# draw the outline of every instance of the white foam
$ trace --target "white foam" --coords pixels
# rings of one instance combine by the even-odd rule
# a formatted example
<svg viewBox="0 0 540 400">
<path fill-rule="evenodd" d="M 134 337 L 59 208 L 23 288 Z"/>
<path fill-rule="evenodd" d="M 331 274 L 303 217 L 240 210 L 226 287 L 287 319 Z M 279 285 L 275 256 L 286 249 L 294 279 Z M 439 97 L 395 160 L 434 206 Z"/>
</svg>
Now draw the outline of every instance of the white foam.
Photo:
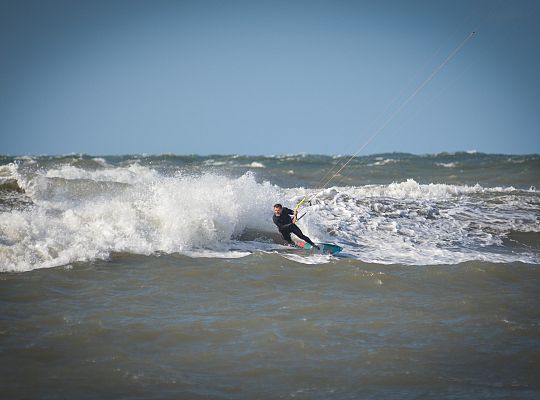
<svg viewBox="0 0 540 400">
<path fill-rule="evenodd" d="M 71 180 L 83 179 L 101 182 L 114 182 L 130 184 L 138 184 L 154 180 L 159 178 L 159 174 L 155 170 L 142 166 L 137 163 L 133 163 L 125 167 L 115 167 L 93 170 L 88 170 L 70 165 L 64 165 L 58 168 L 54 168 L 46 171 L 43 176 L 50 178 L 54 177 Z"/>
<path fill-rule="evenodd" d="M 254 161 L 252 162 L 251 163 L 246 166 L 248 166 L 252 168 L 266 168 L 265 165 L 259 162 Z"/>
<path fill-rule="evenodd" d="M 92 158 L 92 160 L 104 167 L 109 167 L 109 165 L 105 159 L 100 157 L 94 157 L 96 158 Z"/>
<path fill-rule="evenodd" d="M 8 163 L 10 164 L 0 165 L 0 180 L 4 180 L 17 179 L 18 175 L 18 167 L 16 163 Z"/>
<path fill-rule="evenodd" d="M 0 178 L 17 180 L 34 202 L 33 207 L 1 213 L 0 222 L 0 271 L 25 271 L 108 257 L 113 252 L 148 254 L 159 252 L 188 254 L 193 257 L 243 257 L 255 251 L 269 251 L 277 246 L 270 243 L 235 240 L 246 229 L 275 234 L 276 229 L 271 220 L 272 205 L 278 201 L 291 208 L 310 191 L 302 188 L 282 189 L 268 183 L 259 183 L 251 172 L 236 179 L 215 174 L 163 176 L 153 169 L 135 163 L 122 167 L 106 166 L 95 171 L 64 165 L 49 170 L 22 174 L 17 163 L 0 166 Z M 540 255 L 533 250 L 517 252 L 505 251 L 500 244 L 510 231 L 539 232 L 538 206 L 530 191 L 518 191 L 511 187 L 485 188 L 479 185 L 470 186 L 437 184 L 422 185 L 411 179 L 387 185 L 370 185 L 359 187 L 333 187 L 317 193 L 312 200 L 313 205 L 302 208 L 309 213 L 298 223 L 302 230 L 315 241 L 336 243 L 343 247 L 346 255 L 368 262 L 416 264 L 450 264 L 471 260 L 540 263 Z M 304 263 L 324 263 L 332 259 L 326 256 L 306 256 L 295 254 L 285 256 Z"/>
<path fill-rule="evenodd" d="M 383 166 L 389 164 L 398 163 L 399 161 L 400 160 L 392 159 L 385 159 L 382 157 L 376 157 L 376 158 L 374 163 L 366 164 L 369 166 Z"/>
<path fill-rule="evenodd" d="M 28 184 L 33 187 L 37 205 L 29 210 L 4 213 L 0 221 L 0 271 L 24 271 L 107 257 L 112 252 L 128 252 L 146 254 L 160 251 L 169 253 L 182 252 L 214 251 L 214 255 L 221 253 L 228 257 L 244 256 L 246 252 L 241 249 L 233 253 L 222 245 L 247 228 L 274 231 L 269 215 L 272 204 L 280 199 L 279 188 L 266 183 L 258 184 L 253 175 L 248 173 L 236 179 L 215 175 L 163 177 L 145 167 L 127 168 L 135 177 L 119 167 L 114 171 L 86 171 L 64 167 L 33 179 Z M 65 182 L 65 195 L 44 199 L 40 195 L 56 182 L 48 176 L 76 179 L 110 179 L 114 182 L 130 181 L 138 184 L 102 193 L 98 196 L 93 195 L 72 197 L 68 193 L 72 188 L 69 180 Z"/>
<path fill-rule="evenodd" d="M 22 161 L 28 164 L 33 164 L 37 163 L 37 162 L 33 156 L 25 155 L 23 156 L 19 156 L 15 157 L 15 160 L 20 161 Z"/>
<path fill-rule="evenodd" d="M 310 211 L 300 223 L 307 227 L 304 231 L 318 241 L 331 241 L 343 246 L 345 252 L 367 262 L 417 264 L 451 264 L 472 260 L 481 260 L 495 262 L 509 262 L 518 261 L 540 263 L 540 255 L 536 251 L 515 253 L 507 251 L 501 246 L 506 235 L 512 230 L 521 231 L 540 232 L 540 226 L 537 221 L 537 206 L 534 202 L 530 204 L 514 188 L 484 188 L 479 185 L 463 186 L 440 184 L 421 185 L 410 179 L 404 182 L 387 185 L 371 185 L 363 187 L 330 188 L 319 193 L 314 198 Z"/>
<path fill-rule="evenodd" d="M 325 264 L 336 258 L 332 257 L 334 256 L 317 254 L 311 255 L 291 254 L 283 253 L 283 257 L 299 263 L 306 264 L 310 265 Z"/>
<path fill-rule="evenodd" d="M 517 190 L 512 187 L 506 187 L 484 188 L 478 184 L 473 186 L 463 185 L 459 185 L 437 184 L 433 183 L 427 184 L 420 184 L 412 179 L 408 179 L 404 182 L 395 182 L 389 185 L 368 185 L 357 188 L 333 188 L 328 190 L 333 191 L 339 190 L 342 193 L 362 197 L 388 197 L 400 199 L 412 199 L 416 200 L 423 199 L 438 200 L 447 199 L 461 194 L 465 194 L 489 192 L 511 192 Z"/>
<path fill-rule="evenodd" d="M 215 166 L 213 167 L 220 166 L 229 165 L 233 163 L 229 160 L 230 161 L 217 161 L 213 159 L 209 159 L 204 161 L 204 165 L 209 166 Z"/>
<path fill-rule="evenodd" d="M 453 162 L 449 162 L 451 163 L 436 163 L 436 165 L 441 167 L 448 168 L 456 168 L 458 164 L 459 163 Z"/>
<path fill-rule="evenodd" d="M 183 254 L 194 258 L 232 258 L 230 259 L 239 258 L 243 258 L 253 253 L 249 251 L 229 250 L 218 251 L 212 250 L 199 250 L 197 251 L 184 251 Z"/>
</svg>

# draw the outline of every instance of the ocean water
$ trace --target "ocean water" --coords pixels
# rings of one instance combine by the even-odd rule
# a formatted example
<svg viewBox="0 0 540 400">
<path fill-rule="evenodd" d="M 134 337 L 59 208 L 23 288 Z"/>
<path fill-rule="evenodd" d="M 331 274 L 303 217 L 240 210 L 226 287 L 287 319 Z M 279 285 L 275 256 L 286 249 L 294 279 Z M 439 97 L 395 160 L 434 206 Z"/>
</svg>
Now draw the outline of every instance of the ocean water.
<svg viewBox="0 0 540 400">
<path fill-rule="evenodd" d="M 122 156 L 0 156 L 0 390 L 5 398 L 220 398 L 391 399 L 416 398 L 470 399 L 535 399 L 540 397 L 540 155 L 498 155 L 464 152 L 420 156 L 397 153 L 357 157 L 326 185 L 322 185 L 349 157 L 309 155 L 247 156 L 126 155 Z M 300 210 L 307 213 L 298 226 L 315 241 L 336 243 L 345 249 L 338 256 L 316 255 L 285 246 L 271 220 L 273 203 L 280 202 L 291 208 L 306 195 L 311 200 Z"/>
</svg>

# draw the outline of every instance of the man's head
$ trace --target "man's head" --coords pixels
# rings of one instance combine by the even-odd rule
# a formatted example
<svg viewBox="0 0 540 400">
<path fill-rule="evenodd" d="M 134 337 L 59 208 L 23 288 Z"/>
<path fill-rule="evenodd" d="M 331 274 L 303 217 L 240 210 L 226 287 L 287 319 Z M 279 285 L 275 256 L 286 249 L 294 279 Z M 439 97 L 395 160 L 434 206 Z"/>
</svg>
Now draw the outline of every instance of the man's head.
<svg viewBox="0 0 540 400">
<path fill-rule="evenodd" d="M 281 204 L 278 203 L 274 205 L 274 215 L 279 216 L 277 217 L 281 216 L 282 211 L 282 207 L 283 208 Z"/>
</svg>

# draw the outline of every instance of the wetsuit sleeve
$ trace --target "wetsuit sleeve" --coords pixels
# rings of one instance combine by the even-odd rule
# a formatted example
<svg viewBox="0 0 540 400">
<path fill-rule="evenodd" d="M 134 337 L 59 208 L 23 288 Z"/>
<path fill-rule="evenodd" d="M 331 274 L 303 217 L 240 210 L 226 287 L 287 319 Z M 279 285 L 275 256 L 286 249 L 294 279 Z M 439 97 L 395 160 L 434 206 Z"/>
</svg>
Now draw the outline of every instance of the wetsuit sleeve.
<svg viewBox="0 0 540 400">
<path fill-rule="evenodd" d="M 294 213 L 294 211 L 288 208 L 284 207 L 283 210 L 287 215 L 293 215 Z"/>
</svg>

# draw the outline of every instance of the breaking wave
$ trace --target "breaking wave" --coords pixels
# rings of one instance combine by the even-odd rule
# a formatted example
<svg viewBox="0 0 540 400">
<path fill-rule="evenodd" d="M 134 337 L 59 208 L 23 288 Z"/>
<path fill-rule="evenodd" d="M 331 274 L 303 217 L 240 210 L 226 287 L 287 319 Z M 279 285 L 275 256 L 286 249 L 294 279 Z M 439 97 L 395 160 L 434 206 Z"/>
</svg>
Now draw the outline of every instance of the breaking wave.
<svg viewBox="0 0 540 400">
<path fill-rule="evenodd" d="M 25 271 L 105 258 L 114 252 L 149 254 L 158 252 L 187 254 L 191 256 L 238 257 L 259 251 L 273 251 L 280 248 L 271 219 L 271 205 L 280 201 L 290 208 L 305 195 L 314 193 L 302 188 L 283 188 L 265 181 L 260 182 L 254 173 L 248 172 L 238 177 L 225 176 L 208 172 L 193 174 L 177 171 L 166 174 L 136 163 L 114 167 L 102 159 L 94 159 L 92 168 L 65 164 L 23 172 L 16 163 L 0 166 L 0 190 L 22 193 L 31 200 L 31 206 L 0 211 L 0 271 Z M 344 256 L 368 262 L 415 264 L 451 264 L 471 260 L 540 263 L 540 250 L 536 244 L 540 230 L 538 193 L 509 187 L 485 188 L 479 185 L 420 184 L 410 179 L 386 185 L 335 187 L 316 193 L 299 226 L 315 241 L 336 243 L 344 247 Z M 329 258 L 295 256 L 306 262 L 324 262 Z M 257 232 L 247 239 L 242 235 L 247 231 Z"/>
</svg>

